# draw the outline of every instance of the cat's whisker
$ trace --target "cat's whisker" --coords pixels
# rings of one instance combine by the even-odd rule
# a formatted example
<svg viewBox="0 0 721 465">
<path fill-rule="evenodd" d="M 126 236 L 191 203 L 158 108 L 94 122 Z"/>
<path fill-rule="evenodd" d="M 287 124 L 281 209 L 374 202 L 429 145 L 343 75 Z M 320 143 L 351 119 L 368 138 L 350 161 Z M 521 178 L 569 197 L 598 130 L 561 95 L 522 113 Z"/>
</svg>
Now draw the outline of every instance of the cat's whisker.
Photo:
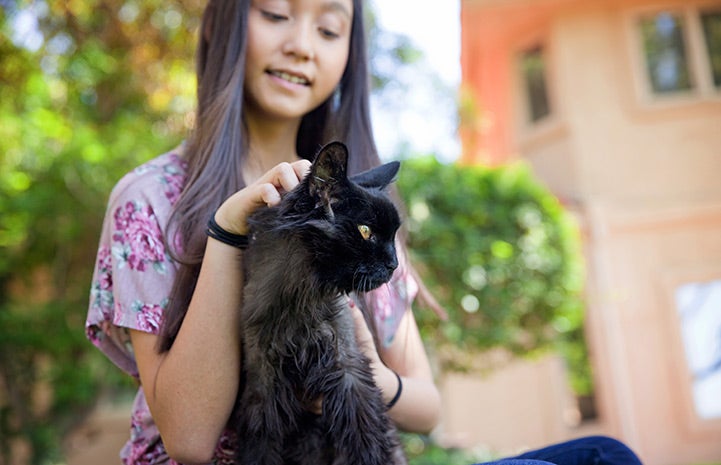
<svg viewBox="0 0 721 465">
<path fill-rule="evenodd" d="M 354 289 L 359 289 L 356 285 L 356 278 L 359 272 L 360 271 L 356 268 L 353 273 L 353 276 L 351 282 L 351 289 L 356 290 Z"/>
<path fill-rule="evenodd" d="M 368 277 L 365 275 L 362 276 L 361 284 L 363 291 L 366 292 L 370 290 L 370 283 Z"/>
<path fill-rule="evenodd" d="M 372 285 L 371 277 L 366 274 L 364 274 L 363 279 L 363 283 L 362 283 L 364 291 L 366 292 L 370 291 L 373 286 Z"/>
</svg>

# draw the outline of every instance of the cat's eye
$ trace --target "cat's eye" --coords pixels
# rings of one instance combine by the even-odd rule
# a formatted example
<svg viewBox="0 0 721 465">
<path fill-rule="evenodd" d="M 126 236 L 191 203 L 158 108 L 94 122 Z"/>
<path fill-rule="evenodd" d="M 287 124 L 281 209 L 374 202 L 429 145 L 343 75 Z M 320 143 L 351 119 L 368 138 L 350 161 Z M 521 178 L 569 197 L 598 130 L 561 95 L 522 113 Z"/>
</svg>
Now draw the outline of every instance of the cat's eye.
<svg viewBox="0 0 721 465">
<path fill-rule="evenodd" d="M 360 233 L 364 240 L 369 240 L 372 236 L 372 231 L 370 227 L 362 224 L 363 225 L 358 225 L 358 229 Z"/>
</svg>

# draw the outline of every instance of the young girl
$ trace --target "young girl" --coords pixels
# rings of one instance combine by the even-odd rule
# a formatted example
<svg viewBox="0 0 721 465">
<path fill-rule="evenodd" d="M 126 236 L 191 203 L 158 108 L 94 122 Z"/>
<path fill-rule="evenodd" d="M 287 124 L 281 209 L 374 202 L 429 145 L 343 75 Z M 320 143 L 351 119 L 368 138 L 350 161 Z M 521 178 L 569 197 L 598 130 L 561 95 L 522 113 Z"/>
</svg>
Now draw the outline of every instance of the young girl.
<svg viewBox="0 0 721 465">
<path fill-rule="evenodd" d="M 235 439 L 225 430 L 238 389 L 241 360 L 238 319 L 242 306 L 242 251 L 206 236 L 206 225 L 212 211 L 217 224 L 231 234 L 245 234 L 247 216 L 262 205 L 273 205 L 305 175 L 310 159 L 322 144 L 338 138 L 350 148 L 349 169 L 353 174 L 379 164 L 369 121 L 368 75 L 362 9 L 360 0 L 210 0 L 203 17 L 198 58 L 198 102 L 196 127 L 186 144 L 143 165 L 124 177 L 112 191 L 100 243 L 87 324 L 88 337 L 125 371 L 138 378 L 141 385 L 133 408 L 131 438 L 121 453 L 124 464 L 164 463 L 170 459 L 184 463 L 231 462 Z M 370 295 L 381 343 L 377 348 L 359 310 L 353 306 L 360 338 L 373 364 L 375 380 L 388 402 L 401 388 L 393 370 L 402 376 L 402 394 L 389 413 L 400 428 L 427 433 L 439 422 L 440 400 L 412 313 L 407 310 L 418 289 L 407 268 L 401 265 L 390 283 Z"/>
<path fill-rule="evenodd" d="M 246 234 L 246 217 L 260 206 L 277 204 L 282 194 L 296 186 L 306 173 L 316 149 L 331 140 L 342 140 L 350 149 L 349 171 L 354 174 L 379 164 L 369 118 L 368 73 L 361 0 L 210 0 L 203 16 L 197 60 L 198 94 L 196 126 L 186 143 L 136 169 L 120 180 L 111 194 L 99 246 L 86 327 L 88 338 L 122 369 L 138 379 L 140 385 L 132 411 L 130 439 L 120 454 L 124 464 L 195 463 L 231 463 L 237 439 L 226 427 L 238 390 L 241 361 L 239 314 L 242 310 L 242 251 L 205 235 L 211 213 L 219 226 L 231 234 Z M 407 310 L 420 289 L 400 251 L 401 264 L 389 283 L 368 296 L 378 334 L 376 343 L 358 308 L 352 305 L 358 338 L 372 363 L 375 380 L 387 402 L 397 399 L 389 413 L 400 429 L 422 433 L 434 429 L 440 418 L 440 400 L 412 312 Z"/>
</svg>

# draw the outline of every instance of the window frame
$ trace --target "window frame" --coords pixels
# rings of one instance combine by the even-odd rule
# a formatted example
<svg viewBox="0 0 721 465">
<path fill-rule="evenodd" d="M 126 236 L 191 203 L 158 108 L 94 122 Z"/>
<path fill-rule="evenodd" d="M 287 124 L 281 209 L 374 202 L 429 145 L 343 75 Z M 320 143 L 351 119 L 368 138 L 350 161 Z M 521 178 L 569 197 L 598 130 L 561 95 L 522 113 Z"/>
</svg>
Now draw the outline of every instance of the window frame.
<svg viewBox="0 0 721 465">
<path fill-rule="evenodd" d="M 717 435 L 718 431 L 721 426 L 721 417 L 703 418 L 697 413 L 693 390 L 689 374 L 689 366 L 687 362 L 676 297 L 676 289 L 683 285 L 696 282 L 704 282 L 721 280 L 721 268 L 716 265 L 711 267 L 701 266 L 675 267 L 664 267 L 657 278 L 663 289 L 662 298 L 662 304 L 664 308 L 662 322 L 664 333 L 671 348 L 670 357 L 666 362 L 670 371 L 679 375 L 674 376 L 669 386 L 673 393 L 671 398 L 680 399 L 682 407 L 674 410 L 674 421 L 683 426 L 690 438 L 702 440 Z"/>
<path fill-rule="evenodd" d="M 548 57 L 547 46 L 543 41 L 533 42 L 531 46 L 520 49 L 516 52 L 516 70 L 522 90 L 524 112 L 523 117 L 527 126 L 536 126 L 550 119 L 555 113 L 550 91 Z M 546 113 L 534 118 L 534 114 L 533 101 L 528 80 L 528 76 L 525 72 L 524 65 L 524 60 L 529 53 L 537 53 L 542 64 L 542 76 L 544 95 Z"/>
<path fill-rule="evenodd" d="M 543 27 L 542 29 L 532 31 L 518 38 L 514 43 L 510 51 L 509 74 L 511 81 L 512 96 L 511 100 L 513 119 L 513 130 L 515 143 L 522 147 L 540 140 L 557 137 L 563 130 L 563 108 L 557 94 L 557 79 L 555 65 L 555 53 L 549 31 Z M 547 101 L 549 112 L 544 116 L 536 120 L 532 120 L 530 102 L 522 66 L 523 53 L 536 49 L 542 50 Z"/>
<path fill-rule="evenodd" d="M 701 18 L 701 14 L 706 11 L 721 11 L 721 6 L 718 2 L 697 1 L 686 4 L 672 3 L 657 4 L 651 7 L 635 8 L 626 13 L 625 28 L 630 46 L 635 92 L 641 103 L 648 105 L 659 105 L 693 103 L 706 100 L 721 100 L 721 88 L 714 85 L 710 60 L 710 53 L 705 40 Z M 641 20 L 665 12 L 678 16 L 681 24 L 691 85 L 691 89 L 663 92 L 654 91 L 649 73 L 640 24 Z"/>
</svg>

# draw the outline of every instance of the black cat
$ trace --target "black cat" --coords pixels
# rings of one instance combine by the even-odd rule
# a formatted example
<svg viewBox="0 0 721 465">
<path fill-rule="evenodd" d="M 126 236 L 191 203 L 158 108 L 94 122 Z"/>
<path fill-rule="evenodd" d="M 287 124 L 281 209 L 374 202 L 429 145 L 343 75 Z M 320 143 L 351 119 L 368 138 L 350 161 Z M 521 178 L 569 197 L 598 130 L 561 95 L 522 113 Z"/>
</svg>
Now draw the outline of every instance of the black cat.
<svg viewBox="0 0 721 465">
<path fill-rule="evenodd" d="M 247 270 L 242 313 L 243 374 L 235 418 L 239 442 L 238 463 L 244 465 L 328 464 L 389 465 L 406 463 L 396 432 L 372 375 L 368 360 L 357 347 L 354 324 L 347 305 L 348 294 L 369 291 L 388 281 L 398 264 L 394 240 L 400 221 L 397 211 L 383 191 L 393 181 L 399 168 L 399 162 L 388 163 L 349 179 L 346 174 L 348 153 L 346 146 L 335 141 L 322 148 L 311 167 L 309 175 L 275 207 L 261 209 L 248 218 L 251 242 L 243 258 Z M 318 399 L 322 399 L 322 413 L 314 414 Z"/>
</svg>

